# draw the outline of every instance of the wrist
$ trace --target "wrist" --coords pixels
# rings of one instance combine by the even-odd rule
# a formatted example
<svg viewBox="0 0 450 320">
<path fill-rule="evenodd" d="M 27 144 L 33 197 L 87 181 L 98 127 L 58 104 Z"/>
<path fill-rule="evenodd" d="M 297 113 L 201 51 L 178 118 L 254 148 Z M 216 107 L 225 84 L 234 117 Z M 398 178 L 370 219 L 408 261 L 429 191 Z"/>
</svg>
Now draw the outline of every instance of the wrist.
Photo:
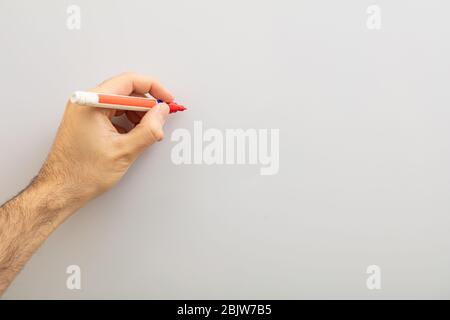
<svg viewBox="0 0 450 320">
<path fill-rule="evenodd" d="M 55 228 L 78 209 L 85 203 L 79 196 L 75 195 L 69 183 L 55 180 L 51 178 L 38 175 L 24 191 L 22 196 L 27 204 L 30 206 L 29 211 L 35 214 L 35 218 L 40 220 L 43 219 L 49 221 Z"/>
<path fill-rule="evenodd" d="M 29 186 L 12 199 L 8 201 L 0 207 L 0 229 L 7 230 L 3 235 L 0 231 L 0 248 L 1 246 L 1 241 L 5 241 L 5 236 L 15 239 L 21 239 L 26 243 L 39 243 L 43 241 L 67 218 L 77 209 L 71 202 L 60 196 L 55 185 L 51 183 L 40 181 L 37 176 Z M 5 263 L 2 259 L 2 253 L 0 249 L 0 272 L 1 270 L 1 265 Z M 20 245 L 16 242 L 13 246 Z M 8 228 L 8 225 L 13 227 Z"/>
</svg>

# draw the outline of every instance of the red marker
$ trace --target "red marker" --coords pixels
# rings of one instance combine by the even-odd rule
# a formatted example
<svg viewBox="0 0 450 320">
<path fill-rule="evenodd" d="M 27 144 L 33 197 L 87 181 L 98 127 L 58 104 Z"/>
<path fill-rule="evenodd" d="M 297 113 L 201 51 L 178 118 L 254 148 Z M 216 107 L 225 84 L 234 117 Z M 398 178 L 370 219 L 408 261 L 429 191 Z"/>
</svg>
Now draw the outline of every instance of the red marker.
<svg viewBox="0 0 450 320">
<path fill-rule="evenodd" d="M 159 103 L 164 101 L 140 97 L 105 94 L 90 92 L 77 91 L 72 94 L 71 98 L 71 102 L 79 105 L 95 107 L 137 111 L 147 111 Z M 173 102 L 168 103 L 170 109 L 170 113 L 187 110 L 185 107 Z"/>
</svg>

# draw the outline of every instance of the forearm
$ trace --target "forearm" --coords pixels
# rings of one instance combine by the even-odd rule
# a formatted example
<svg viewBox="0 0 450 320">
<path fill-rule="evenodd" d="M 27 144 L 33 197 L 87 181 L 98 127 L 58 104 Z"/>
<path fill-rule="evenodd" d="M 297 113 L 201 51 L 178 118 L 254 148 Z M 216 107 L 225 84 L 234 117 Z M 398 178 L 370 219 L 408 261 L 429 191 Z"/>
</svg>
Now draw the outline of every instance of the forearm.
<svg viewBox="0 0 450 320">
<path fill-rule="evenodd" d="M 63 188 L 48 180 L 43 182 L 40 178 L 36 178 L 24 191 L 0 207 L 0 296 L 36 250 L 61 223 L 77 209 L 73 202 L 62 192 Z"/>
</svg>

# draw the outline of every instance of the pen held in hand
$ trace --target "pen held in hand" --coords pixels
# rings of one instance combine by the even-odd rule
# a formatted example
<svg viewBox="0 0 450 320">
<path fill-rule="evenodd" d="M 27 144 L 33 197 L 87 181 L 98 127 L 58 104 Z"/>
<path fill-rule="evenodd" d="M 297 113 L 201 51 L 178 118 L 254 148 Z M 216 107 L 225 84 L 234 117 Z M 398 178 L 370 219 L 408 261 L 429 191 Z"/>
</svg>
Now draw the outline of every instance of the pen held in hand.
<svg viewBox="0 0 450 320">
<path fill-rule="evenodd" d="M 72 95 L 70 99 L 72 103 L 85 106 L 122 110 L 141 111 L 147 111 L 159 103 L 164 101 L 141 97 L 127 96 L 79 91 L 75 91 Z M 173 102 L 167 103 L 170 109 L 170 113 L 187 110 L 185 107 Z"/>
</svg>

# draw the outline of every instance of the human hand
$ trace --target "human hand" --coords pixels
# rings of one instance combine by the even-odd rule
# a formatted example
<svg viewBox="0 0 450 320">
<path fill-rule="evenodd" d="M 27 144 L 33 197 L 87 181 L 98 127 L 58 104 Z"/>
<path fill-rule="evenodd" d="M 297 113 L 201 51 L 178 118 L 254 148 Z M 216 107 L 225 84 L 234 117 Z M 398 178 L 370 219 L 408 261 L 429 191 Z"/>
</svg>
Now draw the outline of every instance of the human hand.
<svg viewBox="0 0 450 320">
<path fill-rule="evenodd" d="M 81 106 L 68 102 L 63 118 L 50 153 L 39 173 L 29 186 L 16 196 L 0 206 L 0 296 L 33 253 L 61 223 L 89 200 L 110 188 L 122 177 L 132 163 L 146 147 L 163 138 L 163 126 L 169 111 L 169 106 L 162 102 L 145 113 L 96 108 Z M 124 95 L 142 95 L 148 93 L 160 100 L 171 102 L 174 98 L 159 82 L 147 77 L 131 73 L 125 73 L 104 82 L 91 91 L 97 92 Z M 128 132 L 112 123 L 110 119 L 124 113 L 135 126 Z"/>
<path fill-rule="evenodd" d="M 81 206 L 89 200 L 107 190 L 117 183 L 137 157 L 149 146 L 163 138 L 163 127 L 170 109 L 166 103 L 158 104 L 147 112 L 140 112 L 95 108 L 76 105 L 69 101 L 49 156 L 35 180 L 57 188 L 59 196 L 64 204 L 70 203 L 75 209 Z M 173 101 L 173 96 L 157 81 L 148 77 L 132 73 L 123 73 L 104 82 L 92 90 L 93 92 L 123 95 L 143 95 L 149 92 L 154 98 L 169 102 Z M 112 123 L 111 118 L 125 114 L 135 126 L 128 132 L 124 129 Z"/>
</svg>

